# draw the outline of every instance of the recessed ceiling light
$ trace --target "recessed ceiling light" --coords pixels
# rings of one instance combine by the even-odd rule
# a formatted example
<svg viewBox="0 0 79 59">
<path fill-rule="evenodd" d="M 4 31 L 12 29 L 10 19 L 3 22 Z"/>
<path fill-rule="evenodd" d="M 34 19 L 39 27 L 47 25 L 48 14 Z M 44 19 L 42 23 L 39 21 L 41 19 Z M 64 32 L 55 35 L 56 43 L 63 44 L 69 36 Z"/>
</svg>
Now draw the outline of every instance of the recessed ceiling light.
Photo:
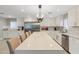
<svg viewBox="0 0 79 59">
<path fill-rule="evenodd" d="M 48 14 L 52 14 L 52 12 L 48 12 Z"/>
<path fill-rule="evenodd" d="M 2 12 L 0 9 L 0 14 L 5 14 L 3 10 Z"/>
<path fill-rule="evenodd" d="M 22 9 L 21 8 L 21 12 L 24 12 L 26 10 Z"/>
<path fill-rule="evenodd" d="M 61 11 L 59 10 L 61 9 L 57 8 L 57 12 Z"/>
<path fill-rule="evenodd" d="M 14 18 L 14 16 L 8 15 L 5 16 L 8 18 Z"/>
<path fill-rule="evenodd" d="M 8 18 L 12 18 L 13 17 L 9 15 Z"/>
</svg>

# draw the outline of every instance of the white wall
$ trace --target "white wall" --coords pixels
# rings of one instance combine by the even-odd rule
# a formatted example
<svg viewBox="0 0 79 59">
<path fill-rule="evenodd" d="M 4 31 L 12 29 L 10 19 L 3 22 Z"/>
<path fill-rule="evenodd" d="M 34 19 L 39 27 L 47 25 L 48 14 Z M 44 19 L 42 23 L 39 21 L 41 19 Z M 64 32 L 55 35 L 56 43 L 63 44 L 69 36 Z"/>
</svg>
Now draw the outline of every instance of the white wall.
<svg viewBox="0 0 79 59">
<path fill-rule="evenodd" d="M 26 17 L 28 18 L 24 18 L 24 22 L 30 22 L 37 21 L 36 17 Z"/>
</svg>

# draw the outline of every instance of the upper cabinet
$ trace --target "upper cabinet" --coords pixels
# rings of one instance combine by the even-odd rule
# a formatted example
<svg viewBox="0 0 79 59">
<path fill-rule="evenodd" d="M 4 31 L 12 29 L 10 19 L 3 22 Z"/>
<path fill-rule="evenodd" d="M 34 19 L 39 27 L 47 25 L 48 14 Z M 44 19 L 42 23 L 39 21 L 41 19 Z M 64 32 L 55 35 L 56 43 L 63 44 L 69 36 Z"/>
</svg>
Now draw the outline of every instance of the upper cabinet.
<svg viewBox="0 0 79 59">
<path fill-rule="evenodd" d="M 77 15 L 76 24 L 77 22 L 76 26 L 79 26 L 79 7 L 77 7 L 77 12 L 76 10 L 77 14 L 76 17 Z"/>
<path fill-rule="evenodd" d="M 68 25 L 71 26 L 79 26 L 79 7 L 76 7 L 68 11 Z"/>
<path fill-rule="evenodd" d="M 56 26 L 63 26 L 63 17 L 62 16 L 58 16 L 57 18 L 56 16 Z"/>
<path fill-rule="evenodd" d="M 55 18 L 47 18 L 43 19 L 43 21 L 39 24 L 42 26 L 56 26 L 56 22 Z"/>
</svg>

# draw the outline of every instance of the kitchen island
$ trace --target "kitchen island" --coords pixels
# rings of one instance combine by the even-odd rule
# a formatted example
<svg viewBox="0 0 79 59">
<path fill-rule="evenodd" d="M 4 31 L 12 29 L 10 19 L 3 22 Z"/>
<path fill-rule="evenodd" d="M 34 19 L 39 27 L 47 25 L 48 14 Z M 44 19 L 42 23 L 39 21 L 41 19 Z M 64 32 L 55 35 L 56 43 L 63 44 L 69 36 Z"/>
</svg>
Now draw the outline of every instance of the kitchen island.
<svg viewBox="0 0 79 59">
<path fill-rule="evenodd" d="M 43 32 L 35 32 L 24 41 L 20 46 L 15 49 L 15 54 L 63 54 L 68 53 L 58 44 L 56 44 L 58 43 L 54 41 L 47 33 L 48 32 L 43 31 L 45 32 L 41 31 Z"/>
</svg>

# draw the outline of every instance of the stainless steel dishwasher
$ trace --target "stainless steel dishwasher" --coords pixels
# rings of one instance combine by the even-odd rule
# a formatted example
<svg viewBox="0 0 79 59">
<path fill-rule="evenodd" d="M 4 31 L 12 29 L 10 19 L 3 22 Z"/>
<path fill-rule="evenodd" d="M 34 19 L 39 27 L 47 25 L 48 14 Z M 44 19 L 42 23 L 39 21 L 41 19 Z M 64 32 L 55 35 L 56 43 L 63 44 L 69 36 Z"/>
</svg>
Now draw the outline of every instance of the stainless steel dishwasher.
<svg viewBox="0 0 79 59">
<path fill-rule="evenodd" d="M 62 34 L 62 46 L 68 53 L 69 51 L 69 36 L 67 35 Z"/>
</svg>

